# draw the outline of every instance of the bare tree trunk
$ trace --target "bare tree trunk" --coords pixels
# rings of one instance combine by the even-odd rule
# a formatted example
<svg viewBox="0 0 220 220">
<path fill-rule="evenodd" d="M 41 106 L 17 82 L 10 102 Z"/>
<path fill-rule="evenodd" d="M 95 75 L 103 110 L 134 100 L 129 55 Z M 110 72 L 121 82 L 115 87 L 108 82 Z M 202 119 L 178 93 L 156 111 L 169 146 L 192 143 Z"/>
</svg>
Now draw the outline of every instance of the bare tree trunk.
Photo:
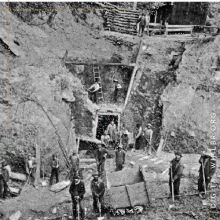
<svg viewBox="0 0 220 220">
<path fill-rule="evenodd" d="M 40 144 L 39 146 L 36 142 L 36 162 L 37 164 L 35 177 L 35 181 L 34 185 L 37 186 L 40 182 L 40 167 L 41 163 L 40 156 Z"/>
</svg>

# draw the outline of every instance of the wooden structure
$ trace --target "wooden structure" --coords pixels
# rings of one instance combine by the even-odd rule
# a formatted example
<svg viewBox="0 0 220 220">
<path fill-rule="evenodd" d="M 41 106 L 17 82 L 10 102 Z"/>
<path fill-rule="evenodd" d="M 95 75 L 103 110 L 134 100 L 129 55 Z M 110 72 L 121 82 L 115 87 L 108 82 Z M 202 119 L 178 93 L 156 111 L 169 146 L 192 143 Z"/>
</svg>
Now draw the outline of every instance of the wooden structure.
<svg viewBox="0 0 220 220">
<path fill-rule="evenodd" d="M 193 27 L 193 25 L 171 25 L 167 24 L 166 26 L 165 24 L 165 35 L 168 35 L 170 33 L 190 33 L 188 34 L 192 35 Z"/>
<path fill-rule="evenodd" d="M 102 88 L 102 86 L 100 74 L 100 70 L 99 66 L 95 64 L 94 66 L 93 64 L 93 67 L 94 81 L 95 83 L 97 79 L 99 80 L 99 84 L 98 97 L 97 96 L 98 102 L 102 101 L 103 103 L 104 99 Z"/>
</svg>

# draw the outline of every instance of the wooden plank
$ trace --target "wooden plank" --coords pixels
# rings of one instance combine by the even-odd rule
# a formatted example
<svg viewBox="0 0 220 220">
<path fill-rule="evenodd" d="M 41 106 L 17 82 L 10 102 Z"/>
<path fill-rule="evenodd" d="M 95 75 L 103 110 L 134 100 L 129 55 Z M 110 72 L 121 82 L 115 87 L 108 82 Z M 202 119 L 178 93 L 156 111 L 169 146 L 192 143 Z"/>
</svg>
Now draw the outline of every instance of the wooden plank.
<svg viewBox="0 0 220 220">
<path fill-rule="evenodd" d="M 129 85 L 129 86 L 126 97 L 124 107 L 123 107 L 125 110 L 128 100 L 132 87 L 136 72 L 137 72 L 138 68 L 138 65 L 140 64 L 138 64 L 142 48 L 143 41 L 141 40 L 139 48 L 139 50 L 136 60 L 136 64 L 133 70 Z"/>
<path fill-rule="evenodd" d="M 107 174 L 107 178 L 106 176 L 109 186 L 109 188 L 112 187 L 135 184 L 136 183 L 141 182 L 143 179 L 141 175 L 140 174 L 139 168 L 135 168 L 128 170 L 109 173 Z"/>
<path fill-rule="evenodd" d="M 133 66 L 136 64 L 132 63 L 131 64 L 125 63 L 101 63 L 85 62 L 77 62 L 70 60 L 66 60 L 65 64 L 66 62 L 66 64 L 81 65 L 92 65 L 96 64 L 102 66 L 109 66 L 107 65 L 112 66 Z M 80 136 L 79 138 L 83 140 L 86 139 L 88 141 L 91 139 L 92 142 L 94 140 L 91 138 L 84 138 Z"/>
<path fill-rule="evenodd" d="M 166 28 L 192 28 L 195 26 L 193 25 L 166 25 Z"/>
<path fill-rule="evenodd" d="M 190 32 L 193 30 L 191 29 L 168 29 L 165 31 L 170 32 Z"/>
</svg>

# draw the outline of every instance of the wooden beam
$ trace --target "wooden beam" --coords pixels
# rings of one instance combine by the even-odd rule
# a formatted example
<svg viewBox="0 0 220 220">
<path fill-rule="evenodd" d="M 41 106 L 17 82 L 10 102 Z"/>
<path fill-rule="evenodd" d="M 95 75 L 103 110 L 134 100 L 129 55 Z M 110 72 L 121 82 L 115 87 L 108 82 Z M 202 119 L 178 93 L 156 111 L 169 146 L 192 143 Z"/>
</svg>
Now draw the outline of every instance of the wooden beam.
<svg viewBox="0 0 220 220">
<path fill-rule="evenodd" d="M 107 65 L 112 66 L 135 66 L 135 63 L 126 64 L 120 63 L 102 63 L 86 62 L 77 62 L 69 60 L 66 60 L 65 63 L 66 64 L 82 65 L 92 65 L 97 64 L 95 65 L 109 66 Z"/>
<path fill-rule="evenodd" d="M 41 164 L 40 155 L 40 145 L 36 143 L 36 161 L 37 165 L 36 169 L 35 180 L 34 185 L 37 186 L 40 182 L 40 168 Z"/>
<path fill-rule="evenodd" d="M 141 40 L 139 48 L 139 51 L 136 59 L 136 63 L 134 68 L 132 74 L 129 86 L 126 97 L 124 105 L 124 110 L 126 106 L 128 101 L 129 97 L 132 87 L 133 83 L 136 73 L 136 72 L 138 69 L 138 64 L 142 48 L 143 41 Z"/>
</svg>

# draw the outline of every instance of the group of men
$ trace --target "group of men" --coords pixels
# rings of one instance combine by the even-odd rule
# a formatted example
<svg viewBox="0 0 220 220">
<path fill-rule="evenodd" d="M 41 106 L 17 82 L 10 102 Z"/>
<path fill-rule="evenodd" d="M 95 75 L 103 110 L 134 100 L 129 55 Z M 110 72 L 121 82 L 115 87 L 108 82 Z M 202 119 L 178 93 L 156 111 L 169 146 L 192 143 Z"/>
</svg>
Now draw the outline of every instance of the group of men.
<svg viewBox="0 0 220 220">
<path fill-rule="evenodd" d="M 99 99 L 98 94 L 99 89 L 100 91 L 100 82 L 98 78 L 96 78 L 95 83 L 91 85 L 88 89 L 90 100 L 95 103 L 98 104 Z M 122 88 L 122 87 L 118 80 L 116 79 L 114 79 L 113 82 L 115 86 L 114 85 L 113 101 L 116 102 L 117 102 L 120 92 L 120 91 Z"/>
<path fill-rule="evenodd" d="M 198 182 L 198 186 L 199 196 L 203 199 L 206 192 L 213 176 L 216 170 L 216 159 L 213 153 L 207 152 L 203 152 L 199 160 L 200 165 Z M 181 161 L 182 155 L 180 152 L 175 152 L 176 157 L 170 162 L 169 176 L 170 196 L 173 196 L 177 198 L 175 199 L 179 199 L 179 190 L 180 186 L 181 178 L 183 175 L 184 166 Z"/>
</svg>

